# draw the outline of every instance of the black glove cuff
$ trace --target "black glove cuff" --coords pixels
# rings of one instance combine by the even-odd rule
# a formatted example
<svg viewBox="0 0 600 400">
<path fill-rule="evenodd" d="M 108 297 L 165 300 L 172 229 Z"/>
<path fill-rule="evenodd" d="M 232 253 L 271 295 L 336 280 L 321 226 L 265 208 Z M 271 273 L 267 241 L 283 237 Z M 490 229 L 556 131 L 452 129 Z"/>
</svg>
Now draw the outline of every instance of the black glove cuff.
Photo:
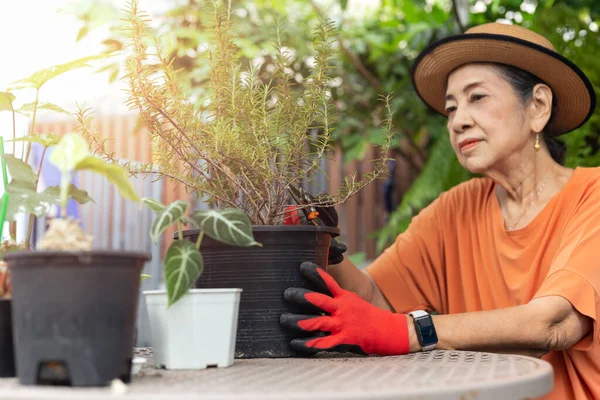
<svg viewBox="0 0 600 400">
<path fill-rule="evenodd" d="M 342 262 L 344 258 L 343 253 L 347 251 L 347 247 L 345 244 L 337 242 L 335 239 L 332 239 L 329 250 L 328 259 L 328 265 L 334 265 L 338 264 Z"/>
</svg>

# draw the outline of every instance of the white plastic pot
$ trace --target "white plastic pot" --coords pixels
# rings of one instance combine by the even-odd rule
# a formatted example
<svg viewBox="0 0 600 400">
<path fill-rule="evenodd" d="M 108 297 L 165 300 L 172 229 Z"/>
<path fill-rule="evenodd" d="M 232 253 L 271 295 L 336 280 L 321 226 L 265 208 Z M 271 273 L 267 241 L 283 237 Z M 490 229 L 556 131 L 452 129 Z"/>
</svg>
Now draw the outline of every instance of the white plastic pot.
<svg viewBox="0 0 600 400">
<path fill-rule="evenodd" d="M 227 367 L 233 365 L 241 289 L 192 289 L 172 306 L 168 307 L 167 293 L 163 290 L 144 291 L 151 331 L 153 352 L 155 365 L 169 369 L 202 369 L 210 366 Z"/>
</svg>

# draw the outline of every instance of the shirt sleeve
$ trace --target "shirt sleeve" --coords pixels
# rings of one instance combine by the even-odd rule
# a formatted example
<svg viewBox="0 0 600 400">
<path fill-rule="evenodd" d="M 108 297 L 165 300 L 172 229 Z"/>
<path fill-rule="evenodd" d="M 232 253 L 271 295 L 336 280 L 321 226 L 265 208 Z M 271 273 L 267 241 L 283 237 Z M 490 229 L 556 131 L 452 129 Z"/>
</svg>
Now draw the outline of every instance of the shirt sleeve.
<svg viewBox="0 0 600 400">
<path fill-rule="evenodd" d="M 589 187 L 579 205 L 566 225 L 560 247 L 551 265 L 549 273 L 533 298 L 537 298 L 552 295 L 560 296 L 568 300 L 580 313 L 589 317 L 594 321 L 592 332 L 571 348 L 577 350 L 588 351 L 600 344 L 600 332 L 598 324 L 600 313 L 600 182 L 596 182 Z"/>
<path fill-rule="evenodd" d="M 397 237 L 395 243 L 385 250 L 366 270 L 396 312 L 405 313 L 419 309 L 444 313 L 445 308 L 442 294 L 445 287 L 445 279 L 443 271 L 443 248 L 442 233 L 440 229 L 439 212 L 444 194 L 443 194 L 413 218 L 408 229 Z"/>
</svg>

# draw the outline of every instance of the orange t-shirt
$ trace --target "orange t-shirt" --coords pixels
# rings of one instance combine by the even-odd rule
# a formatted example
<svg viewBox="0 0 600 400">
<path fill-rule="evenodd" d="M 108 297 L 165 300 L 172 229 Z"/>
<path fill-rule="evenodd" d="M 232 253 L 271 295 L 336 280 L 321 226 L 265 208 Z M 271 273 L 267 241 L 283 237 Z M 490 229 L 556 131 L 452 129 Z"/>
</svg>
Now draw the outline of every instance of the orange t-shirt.
<svg viewBox="0 0 600 400">
<path fill-rule="evenodd" d="M 413 219 L 409 228 L 366 269 L 397 313 L 405 313 L 418 309 L 435 310 L 442 314 L 460 313 L 505 308 L 525 304 L 534 298 L 550 295 L 558 295 L 568 299 L 579 312 L 593 319 L 593 331 L 568 350 L 548 353 L 542 358 L 552 364 L 555 374 L 555 389 L 546 399 L 600 399 L 600 331 L 598 323 L 600 314 L 600 168 L 576 168 L 571 178 L 562 190 L 551 198 L 549 202 L 527 227 L 513 231 L 506 231 L 494 184 L 490 178 L 474 178 L 443 193 L 429 206 Z"/>
</svg>

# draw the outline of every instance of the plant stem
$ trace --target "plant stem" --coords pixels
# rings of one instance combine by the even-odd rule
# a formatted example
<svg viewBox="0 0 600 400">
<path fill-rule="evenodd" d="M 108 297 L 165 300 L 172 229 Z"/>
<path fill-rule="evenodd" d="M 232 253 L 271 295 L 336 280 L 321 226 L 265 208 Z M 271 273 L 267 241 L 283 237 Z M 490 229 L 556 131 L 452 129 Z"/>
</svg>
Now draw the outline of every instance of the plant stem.
<svg viewBox="0 0 600 400">
<path fill-rule="evenodd" d="M 183 240 L 182 231 L 182 226 L 181 221 L 179 221 L 177 222 L 178 232 L 178 238 L 179 240 Z"/>
<path fill-rule="evenodd" d="M 31 236 L 33 231 L 33 227 L 35 219 L 35 214 L 30 214 L 29 218 L 27 234 L 26 239 L 26 244 L 29 245 L 31 241 Z M 42 166 L 46 152 L 49 147 L 45 146 L 42 152 L 36 178 L 35 184 L 36 192 L 38 185 L 39 179 L 41 174 Z M 66 211 L 66 207 L 61 208 L 61 216 L 64 217 L 63 213 Z"/>
<path fill-rule="evenodd" d="M 48 148 L 49 147 L 45 146 L 42 152 L 39 165 L 38 168 L 35 184 L 37 190 L 37 187 L 41 173 L 43 161 L 47 150 Z"/>
<path fill-rule="evenodd" d="M 28 223 L 28 227 L 27 234 L 25 242 L 26 242 L 27 246 L 29 246 L 31 242 L 31 237 L 32 235 L 35 218 L 35 216 L 34 214 L 30 214 Z"/>
<path fill-rule="evenodd" d="M 13 150 L 12 154 L 15 155 L 16 151 L 16 120 L 15 111 L 11 104 L 12 115 L 13 129 Z"/>
<path fill-rule="evenodd" d="M 13 156 L 16 156 L 16 114 L 14 109 L 12 106 L 12 102 L 11 105 L 12 116 L 13 128 L 13 153 L 12 151 Z M 9 234 L 10 238 L 14 241 L 16 241 L 16 221 L 11 221 L 9 224 Z M 21 159 L 23 155 L 24 154 L 22 154 Z M 22 144 L 25 145 L 25 143 Z"/>
<path fill-rule="evenodd" d="M 203 240 L 204 233 L 203 231 L 199 231 L 201 232 L 199 233 L 198 238 L 196 242 L 196 246 L 199 250 L 201 244 L 202 238 Z"/>
<path fill-rule="evenodd" d="M 11 221 L 9 224 L 9 233 L 11 240 L 16 242 L 16 221 Z"/>
<path fill-rule="evenodd" d="M 36 89 L 36 97 L 34 105 L 33 114 L 29 135 L 32 136 L 34 132 L 36 116 L 37 112 L 37 108 L 39 100 L 39 89 Z M 22 157 L 22 161 L 26 163 L 28 162 L 29 154 L 30 156 L 31 145 L 28 145 L 26 155 L 24 159 Z M 28 142 L 24 142 L 24 146 Z"/>
<path fill-rule="evenodd" d="M 36 91 L 36 97 L 34 105 L 33 115 L 30 130 L 29 135 L 32 136 L 34 131 L 35 125 L 35 121 L 37 112 L 37 108 L 39 99 L 39 87 Z M 33 229 L 33 225 L 35 216 L 31 213 L 30 215 L 28 226 L 27 237 L 26 235 L 25 242 L 29 248 L 31 241 L 31 237 Z M 24 142 L 22 150 L 22 161 L 28 164 L 29 154 L 30 156 L 31 145 L 27 145 L 27 152 L 23 159 L 24 148 L 27 142 Z M 38 170 L 38 178 L 36 181 L 35 187 L 37 192 L 37 183 L 39 179 L 39 168 Z"/>
</svg>

